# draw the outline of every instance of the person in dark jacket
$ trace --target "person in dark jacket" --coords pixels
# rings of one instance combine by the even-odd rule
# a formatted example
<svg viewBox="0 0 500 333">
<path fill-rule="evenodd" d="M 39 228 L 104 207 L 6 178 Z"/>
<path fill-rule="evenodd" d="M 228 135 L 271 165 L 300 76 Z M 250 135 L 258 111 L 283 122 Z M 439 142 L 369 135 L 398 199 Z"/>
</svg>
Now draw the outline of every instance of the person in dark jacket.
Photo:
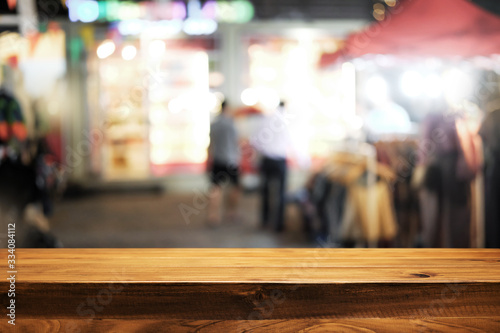
<svg viewBox="0 0 500 333">
<path fill-rule="evenodd" d="M 485 247 L 490 248 L 500 248 L 500 109 L 487 114 L 480 129 L 479 133 L 483 141 L 485 164 L 484 168 L 485 186 Z"/>
</svg>

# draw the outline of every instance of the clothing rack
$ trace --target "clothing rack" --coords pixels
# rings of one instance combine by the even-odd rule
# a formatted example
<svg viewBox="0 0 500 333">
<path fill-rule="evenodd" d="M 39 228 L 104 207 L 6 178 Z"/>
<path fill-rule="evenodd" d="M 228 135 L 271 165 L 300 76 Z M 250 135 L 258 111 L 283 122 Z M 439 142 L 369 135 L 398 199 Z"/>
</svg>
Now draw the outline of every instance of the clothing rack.
<svg viewBox="0 0 500 333">
<path fill-rule="evenodd" d="M 389 221 L 381 221 L 382 208 L 380 206 L 380 200 L 379 196 L 382 192 L 387 196 L 387 190 L 381 192 L 379 187 L 384 185 L 378 184 L 378 177 L 386 180 L 394 178 L 392 171 L 377 163 L 377 153 L 374 146 L 365 142 L 351 141 L 336 143 L 331 149 L 331 157 L 328 159 L 322 172 L 325 177 L 333 182 L 337 182 L 345 186 L 348 193 L 355 187 L 357 196 L 361 195 L 363 201 L 361 208 L 358 196 L 356 207 L 348 205 L 352 203 L 352 196 L 346 200 L 346 204 L 348 208 L 343 211 L 342 221 L 340 224 L 339 233 L 342 234 L 342 238 L 350 237 L 357 233 L 357 246 L 364 246 L 360 242 L 366 243 L 369 247 L 377 247 L 379 239 L 376 235 L 381 235 L 380 230 L 383 229 L 382 223 L 387 223 L 391 224 L 393 220 Z M 362 184 L 362 188 L 358 187 Z M 387 214 L 387 206 L 385 211 Z M 351 215 L 347 214 L 351 211 Z"/>
</svg>

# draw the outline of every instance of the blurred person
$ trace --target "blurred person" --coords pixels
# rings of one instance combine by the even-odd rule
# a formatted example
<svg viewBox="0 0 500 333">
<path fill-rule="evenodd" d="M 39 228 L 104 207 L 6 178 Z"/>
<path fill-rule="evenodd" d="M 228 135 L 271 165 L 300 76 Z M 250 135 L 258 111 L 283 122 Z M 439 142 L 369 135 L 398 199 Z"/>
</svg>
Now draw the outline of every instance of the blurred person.
<svg viewBox="0 0 500 333">
<path fill-rule="evenodd" d="M 485 248 L 500 248 L 500 108 L 487 114 L 479 131 L 479 133 L 483 141 L 485 163 L 484 167 L 485 193 Z"/>
<path fill-rule="evenodd" d="M 224 192 L 223 190 L 227 185 L 231 184 L 228 203 L 228 210 L 227 215 L 230 220 L 236 220 L 240 193 L 239 174 L 240 152 L 238 145 L 238 134 L 233 119 L 228 113 L 228 106 L 226 100 L 222 103 L 220 113 L 210 126 L 210 144 L 208 150 L 208 154 L 207 169 L 209 173 L 211 184 L 209 199 L 208 215 L 207 222 L 210 226 L 215 226 L 221 223 L 221 212 Z"/>
<path fill-rule="evenodd" d="M 470 131 L 464 124 L 463 115 L 457 112 L 446 112 L 432 113 L 427 116 L 423 124 L 423 135 L 420 147 L 420 163 L 425 166 L 422 188 L 420 192 L 420 202 L 422 221 L 422 246 L 427 247 L 466 248 L 471 247 L 471 183 L 478 171 L 480 162 L 474 138 L 475 134 Z"/>
<path fill-rule="evenodd" d="M 30 160 L 27 147 L 27 131 L 24 116 L 19 103 L 15 97 L 2 86 L 0 89 L 0 206 L 11 207 L 21 211 L 31 196 L 35 183 L 31 176 L 34 174 L 28 166 Z"/>
<path fill-rule="evenodd" d="M 280 232 L 284 230 L 284 221 L 285 199 L 287 176 L 287 157 L 288 151 L 294 148 L 286 121 L 285 116 L 285 104 L 282 100 L 278 107 L 270 115 L 264 116 L 260 128 L 252 135 L 251 144 L 261 156 L 260 172 L 261 182 L 261 219 L 262 227 L 267 227 L 271 221 L 271 212 L 275 215 L 274 227 L 276 232 Z M 307 164 L 306 158 L 298 153 L 299 163 L 303 166 Z M 277 193 L 271 195 L 271 190 L 277 189 Z"/>
</svg>

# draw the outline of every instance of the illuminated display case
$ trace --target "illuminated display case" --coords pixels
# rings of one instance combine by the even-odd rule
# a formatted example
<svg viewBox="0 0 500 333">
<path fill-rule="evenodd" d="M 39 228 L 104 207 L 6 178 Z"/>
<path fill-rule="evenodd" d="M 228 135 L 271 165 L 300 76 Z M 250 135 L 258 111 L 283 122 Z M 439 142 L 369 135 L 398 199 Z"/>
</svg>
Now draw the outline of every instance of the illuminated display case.
<svg viewBox="0 0 500 333">
<path fill-rule="evenodd" d="M 209 139 L 210 106 L 216 103 L 213 96 L 208 93 L 208 57 L 205 51 L 185 49 L 167 53 L 158 63 L 160 73 L 165 73 L 165 78 L 150 78 L 151 84 L 146 102 L 149 106 L 150 131 L 149 138 L 151 146 L 150 158 L 153 175 L 160 176 L 177 172 L 202 172 L 207 155 L 207 150 Z"/>
<path fill-rule="evenodd" d="M 106 44 L 112 41 L 102 41 L 89 60 L 88 90 L 91 128 L 102 132 L 103 139 L 102 144 L 93 150 L 91 160 L 92 170 L 106 180 L 138 180 L 178 173 L 198 173 L 203 171 L 209 135 L 210 108 L 215 107 L 218 102 L 214 95 L 208 93 L 209 61 L 202 42 L 182 40 L 143 39 L 130 42 L 124 42 L 113 49 Z"/>
<path fill-rule="evenodd" d="M 92 155 L 93 171 L 101 173 L 104 179 L 108 180 L 123 179 L 141 179 L 149 176 L 148 155 L 148 143 L 147 138 L 148 128 L 146 112 L 143 101 L 145 86 L 143 79 L 144 66 L 141 57 L 136 56 L 130 60 L 130 54 L 125 61 L 120 51 L 101 59 L 94 57 L 90 62 L 89 68 L 94 69 L 94 74 L 89 76 L 89 97 L 92 128 L 101 131 L 103 138 L 103 144 L 94 150 Z M 136 48 L 137 44 L 130 43 L 123 46 L 122 51 L 128 46 Z M 102 57 L 107 54 L 102 54 L 103 50 L 98 48 L 97 55 Z"/>
</svg>

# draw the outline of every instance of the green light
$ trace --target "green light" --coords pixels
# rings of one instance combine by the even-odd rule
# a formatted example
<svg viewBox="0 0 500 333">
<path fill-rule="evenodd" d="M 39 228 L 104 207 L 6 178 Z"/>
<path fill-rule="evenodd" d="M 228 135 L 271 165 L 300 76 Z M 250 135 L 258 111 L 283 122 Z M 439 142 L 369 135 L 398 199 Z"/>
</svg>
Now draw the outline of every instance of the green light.
<svg viewBox="0 0 500 333">
<path fill-rule="evenodd" d="M 117 1 L 106 1 L 106 17 L 107 21 L 116 21 L 120 19 L 119 16 L 120 9 L 121 5 L 121 3 Z"/>
<path fill-rule="evenodd" d="M 72 65 L 76 65 L 80 62 L 81 58 L 80 60 L 81 53 L 83 49 L 83 43 L 81 39 L 82 38 L 76 37 L 78 38 L 71 38 L 69 42 L 70 60 L 70 61 Z"/>
<path fill-rule="evenodd" d="M 233 2 L 233 5 L 235 9 L 236 13 L 236 18 L 235 22 L 238 23 L 244 23 L 248 22 L 252 20 L 254 16 L 254 9 L 253 4 L 248 1 L 238 0 Z"/>
<path fill-rule="evenodd" d="M 221 22 L 234 23 L 244 23 L 248 22 L 252 20 L 254 16 L 254 8 L 253 4 L 249 1 L 245 0 L 238 0 L 234 1 L 217 1 L 216 6 L 216 20 Z"/>
<path fill-rule="evenodd" d="M 155 10 L 154 3 L 150 3 L 153 5 L 145 7 L 148 2 L 137 3 L 129 1 L 124 1 L 111 0 L 107 1 L 99 1 L 99 21 L 120 21 L 132 19 L 138 19 L 146 17 L 149 15 L 151 10 Z M 235 23 L 245 23 L 250 21 L 254 18 L 255 10 L 253 4 L 247 0 L 241 0 L 229 1 L 219 1 L 215 2 L 215 19 L 220 22 Z"/>
</svg>

